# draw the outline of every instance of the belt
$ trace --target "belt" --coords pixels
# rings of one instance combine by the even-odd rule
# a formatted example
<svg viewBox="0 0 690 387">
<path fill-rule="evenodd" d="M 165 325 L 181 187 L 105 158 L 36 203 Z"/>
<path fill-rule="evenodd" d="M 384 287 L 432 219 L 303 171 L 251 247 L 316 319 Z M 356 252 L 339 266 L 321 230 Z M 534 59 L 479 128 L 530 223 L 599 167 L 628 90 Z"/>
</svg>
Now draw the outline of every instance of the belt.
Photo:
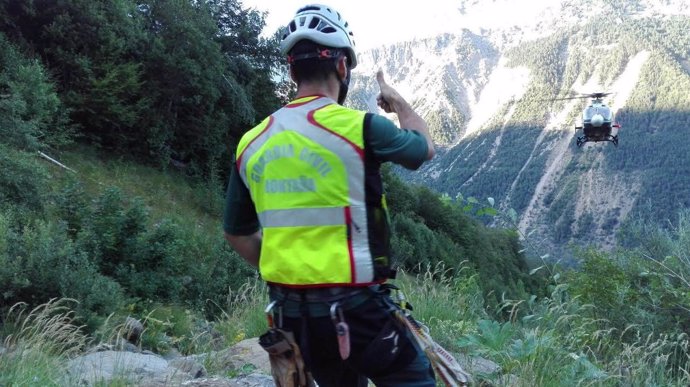
<svg viewBox="0 0 690 387">
<path fill-rule="evenodd" d="M 330 305 L 335 302 L 339 302 L 344 311 L 355 308 L 374 296 L 379 293 L 379 285 L 374 285 L 366 287 L 337 287 L 301 289 L 289 288 L 276 285 L 269 285 L 269 298 L 273 301 L 278 301 L 278 307 L 282 308 L 283 314 L 287 317 L 301 317 L 304 310 L 310 317 L 320 317 L 329 316 L 330 309 Z"/>
</svg>

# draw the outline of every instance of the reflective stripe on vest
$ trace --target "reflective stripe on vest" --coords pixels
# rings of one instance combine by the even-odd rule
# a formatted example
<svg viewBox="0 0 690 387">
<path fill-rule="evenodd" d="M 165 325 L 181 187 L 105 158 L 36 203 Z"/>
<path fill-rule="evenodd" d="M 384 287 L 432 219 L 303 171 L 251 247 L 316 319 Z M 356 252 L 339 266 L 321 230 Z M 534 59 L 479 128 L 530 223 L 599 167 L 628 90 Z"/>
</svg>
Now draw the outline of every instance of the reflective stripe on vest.
<svg viewBox="0 0 690 387">
<path fill-rule="evenodd" d="M 363 115 L 335 104 L 333 100 L 322 97 L 283 108 L 243 137 L 238 148 L 237 168 L 244 183 L 249 187 L 264 233 L 260 263 L 261 274 L 266 281 L 298 286 L 371 283 L 374 277 L 373 262 L 369 247 L 365 193 L 365 175 L 363 141 Z M 316 164 L 328 178 L 323 181 L 335 183 L 338 187 L 319 187 L 318 182 L 306 176 L 292 176 L 290 170 L 280 174 L 280 179 L 266 179 L 264 175 L 273 161 L 289 158 L 295 159 L 303 156 L 290 139 L 312 143 L 337 159 L 328 166 Z M 331 112 L 327 109 L 343 109 L 332 112 L 349 120 L 357 120 L 357 130 L 347 133 L 328 128 L 315 117 L 321 112 Z M 339 187 L 347 190 L 342 198 L 335 194 L 327 206 L 301 202 L 300 197 L 315 197 L 319 188 L 338 192 Z M 307 259 L 295 255 L 312 253 L 304 250 L 314 250 L 313 262 L 301 262 L 305 266 L 304 273 L 292 266 L 293 262 L 276 262 L 278 257 L 284 261 Z M 325 255 L 347 256 L 340 263 L 328 262 L 317 262 L 319 250 Z M 298 251 L 287 251 L 291 245 L 304 246 Z M 323 271 L 335 271 L 322 278 L 316 278 Z M 342 165 L 342 176 L 328 167 L 337 169 Z M 275 177 L 276 169 L 271 169 L 271 177 Z M 351 275 L 345 278 L 343 272 Z"/>
<path fill-rule="evenodd" d="M 295 209 L 269 210 L 259 213 L 259 221 L 263 227 L 288 227 L 328 225 L 340 225 L 345 224 L 346 216 L 344 208 L 331 207 L 329 208 L 315 208 Z"/>
</svg>

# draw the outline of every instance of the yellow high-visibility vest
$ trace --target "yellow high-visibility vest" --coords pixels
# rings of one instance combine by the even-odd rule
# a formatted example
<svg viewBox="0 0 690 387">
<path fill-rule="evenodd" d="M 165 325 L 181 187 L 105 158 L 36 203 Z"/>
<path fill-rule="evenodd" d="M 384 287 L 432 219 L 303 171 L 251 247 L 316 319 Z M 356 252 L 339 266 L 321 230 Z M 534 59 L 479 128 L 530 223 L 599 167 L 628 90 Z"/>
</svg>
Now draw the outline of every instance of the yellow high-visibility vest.
<svg viewBox="0 0 690 387">
<path fill-rule="evenodd" d="M 254 202 L 263 233 L 259 268 L 263 279 L 270 283 L 296 287 L 325 286 L 359 286 L 385 281 L 390 269 L 388 255 L 373 257 L 369 237 L 384 238 L 387 247 L 388 230 L 387 217 L 383 198 L 367 208 L 364 137 L 364 112 L 346 108 L 325 97 L 314 96 L 299 99 L 284 107 L 245 134 L 240 141 L 237 151 L 237 169 Z M 370 227 L 368 211 L 376 211 L 376 219 L 385 215 L 385 235 L 368 235 L 381 227 Z"/>
</svg>

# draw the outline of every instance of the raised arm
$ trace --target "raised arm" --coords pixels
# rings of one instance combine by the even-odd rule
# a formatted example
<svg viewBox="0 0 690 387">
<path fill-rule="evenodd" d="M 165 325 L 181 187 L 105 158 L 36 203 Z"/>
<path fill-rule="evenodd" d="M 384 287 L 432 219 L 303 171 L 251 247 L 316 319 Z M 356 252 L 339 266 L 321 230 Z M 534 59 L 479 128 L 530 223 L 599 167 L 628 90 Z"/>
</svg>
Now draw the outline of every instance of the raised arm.
<svg viewBox="0 0 690 387">
<path fill-rule="evenodd" d="M 384 78 L 383 72 L 379 70 L 376 75 L 377 81 L 380 88 L 380 93 L 377 97 L 377 103 L 385 112 L 390 113 L 392 112 L 397 114 L 401 127 L 407 129 L 415 130 L 424 136 L 427 142 L 427 155 L 426 160 L 432 159 L 435 154 L 435 148 L 426 123 L 412 108 L 409 104 L 394 88 L 387 84 Z"/>
</svg>

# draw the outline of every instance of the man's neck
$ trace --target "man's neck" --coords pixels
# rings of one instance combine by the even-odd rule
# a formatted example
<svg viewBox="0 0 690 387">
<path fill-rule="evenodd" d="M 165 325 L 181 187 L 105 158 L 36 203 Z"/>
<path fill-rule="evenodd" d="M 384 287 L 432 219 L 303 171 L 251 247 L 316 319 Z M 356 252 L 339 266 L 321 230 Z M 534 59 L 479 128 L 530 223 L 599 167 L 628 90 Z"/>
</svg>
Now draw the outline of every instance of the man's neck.
<svg viewBox="0 0 690 387">
<path fill-rule="evenodd" d="M 338 98 L 339 86 L 335 79 L 329 79 L 328 81 L 322 82 L 303 82 L 298 88 L 297 92 L 296 99 L 305 97 L 310 96 L 318 95 L 328 97 L 332 99 L 337 101 Z"/>
</svg>

